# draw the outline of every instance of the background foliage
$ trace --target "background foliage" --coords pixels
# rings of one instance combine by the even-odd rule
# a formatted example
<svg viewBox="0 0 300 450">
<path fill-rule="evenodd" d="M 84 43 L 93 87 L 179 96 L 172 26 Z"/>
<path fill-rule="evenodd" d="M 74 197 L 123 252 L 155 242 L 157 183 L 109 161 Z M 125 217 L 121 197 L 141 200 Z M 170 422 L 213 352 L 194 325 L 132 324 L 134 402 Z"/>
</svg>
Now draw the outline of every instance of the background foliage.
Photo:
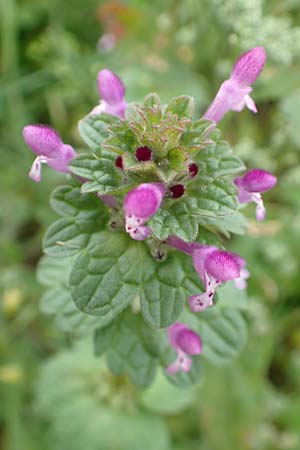
<svg viewBox="0 0 300 450">
<path fill-rule="evenodd" d="M 299 418 L 300 414 L 300 333 L 299 280 L 300 182 L 299 153 L 300 91 L 299 82 L 300 60 L 300 14 L 298 0 L 184 0 L 148 1 L 54 0 L 2 0 L 0 18 L 2 35 L 0 101 L 1 135 L 0 287 L 1 292 L 0 328 L 0 448 L 4 450 L 25 450 L 86 448 L 90 450 L 134 449 L 261 450 L 298 450 L 300 446 Z M 98 70 L 106 66 L 119 74 L 127 85 L 127 101 L 140 100 L 150 91 L 157 91 L 165 102 L 175 95 L 185 94 L 195 96 L 199 115 L 203 112 L 223 79 L 227 77 L 233 60 L 240 52 L 256 45 L 265 45 L 269 61 L 253 92 L 259 108 L 259 116 L 253 116 L 248 112 L 227 115 L 220 126 L 224 137 L 229 140 L 237 154 L 251 167 L 257 166 L 274 171 L 280 180 L 277 188 L 266 196 L 269 214 L 267 220 L 258 226 L 252 219 L 254 210 L 248 208 L 250 223 L 246 238 L 235 238 L 231 248 L 246 258 L 251 272 L 246 319 L 251 331 L 244 352 L 234 363 L 219 369 L 203 363 L 204 381 L 197 387 L 183 391 L 169 385 L 159 376 L 151 389 L 137 391 L 125 377 L 111 378 L 100 359 L 94 360 L 84 344 L 72 345 L 70 333 L 63 333 L 39 310 L 39 300 L 44 290 L 35 277 L 36 264 L 41 254 L 41 237 L 55 217 L 48 205 L 49 192 L 63 180 L 59 174 L 45 169 L 42 183 L 38 186 L 26 178 L 33 157 L 21 140 L 21 130 L 25 124 L 37 122 L 51 123 L 73 145 L 82 145 L 77 130 L 77 121 L 98 102 L 95 78 Z M 102 35 L 112 34 L 116 43 L 110 51 L 104 50 Z M 74 310 L 61 313 L 72 315 Z"/>
</svg>

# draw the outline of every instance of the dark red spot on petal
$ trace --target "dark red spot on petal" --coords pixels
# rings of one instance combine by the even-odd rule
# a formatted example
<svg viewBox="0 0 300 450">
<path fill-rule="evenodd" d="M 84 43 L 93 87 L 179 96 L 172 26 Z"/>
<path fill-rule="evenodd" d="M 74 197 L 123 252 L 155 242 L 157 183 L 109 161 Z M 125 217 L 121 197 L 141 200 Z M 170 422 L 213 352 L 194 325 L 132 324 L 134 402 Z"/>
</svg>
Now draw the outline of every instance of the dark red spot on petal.
<svg viewBox="0 0 300 450">
<path fill-rule="evenodd" d="M 179 198 L 183 195 L 185 191 L 185 187 L 181 184 L 178 184 L 171 187 L 170 186 L 171 197 L 175 199 Z"/>
<path fill-rule="evenodd" d="M 135 152 L 136 158 L 140 161 L 148 161 L 150 160 L 152 155 L 152 151 L 146 146 L 144 146 L 136 149 L 136 154 Z"/>
<path fill-rule="evenodd" d="M 118 156 L 115 161 L 115 166 L 122 170 L 123 170 L 123 161 L 122 156 Z"/>
<path fill-rule="evenodd" d="M 199 169 L 197 164 L 195 163 L 191 163 L 191 165 L 190 163 L 188 167 L 189 173 L 189 174 L 191 177 L 195 177 L 198 173 Z"/>
</svg>

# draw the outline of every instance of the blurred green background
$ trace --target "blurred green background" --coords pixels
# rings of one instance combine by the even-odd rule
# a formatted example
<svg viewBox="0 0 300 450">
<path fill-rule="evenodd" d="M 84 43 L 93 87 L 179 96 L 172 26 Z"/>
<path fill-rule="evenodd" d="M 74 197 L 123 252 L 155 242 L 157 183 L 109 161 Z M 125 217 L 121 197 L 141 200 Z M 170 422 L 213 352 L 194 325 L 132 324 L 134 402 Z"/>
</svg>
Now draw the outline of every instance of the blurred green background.
<svg viewBox="0 0 300 450">
<path fill-rule="evenodd" d="M 0 0 L 1 59 L 0 110 L 1 125 L 0 160 L 1 199 L 0 220 L 0 450 L 194 450 L 300 450 L 300 73 L 300 0 L 115 0 Z M 156 91 L 165 101 L 174 95 L 187 94 L 195 96 L 199 116 L 203 112 L 221 83 L 229 74 L 234 60 L 241 52 L 257 45 L 265 45 L 269 60 L 253 91 L 260 115 L 255 116 L 248 112 L 228 114 L 220 126 L 224 136 L 250 167 L 261 167 L 274 172 L 279 178 L 278 187 L 266 196 L 269 217 L 261 224 L 254 223 L 251 205 L 247 210 L 250 222 L 246 236 L 234 238 L 229 246 L 247 259 L 250 272 L 248 318 L 249 328 L 248 343 L 241 356 L 232 364 L 218 369 L 205 366 L 203 380 L 196 388 L 183 391 L 175 389 L 159 377 L 153 387 L 144 392 L 136 391 L 125 378 L 111 378 L 101 361 L 92 359 L 90 343 L 71 344 L 72 337 L 59 332 L 53 323 L 38 310 L 42 288 L 36 280 L 35 269 L 41 254 L 41 238 L 54 216 L 48 205 L 48 196 L 53 187 L 63 181 L 63 176 L 44 168 L 42 184 L 34 184 L 27 176 L 33 157 L 22 141 L 21 132 L 24 125 L 31 123 L 49 123 L 60 131 L 65 141 L 80 148 L 82 144 L 75 125 L 98 101 L 95 78 L 99 69 L 108 67 L 120 75 L 127 87 L 127 101 L 140 100 L 149 92 Z"/>
</svg>

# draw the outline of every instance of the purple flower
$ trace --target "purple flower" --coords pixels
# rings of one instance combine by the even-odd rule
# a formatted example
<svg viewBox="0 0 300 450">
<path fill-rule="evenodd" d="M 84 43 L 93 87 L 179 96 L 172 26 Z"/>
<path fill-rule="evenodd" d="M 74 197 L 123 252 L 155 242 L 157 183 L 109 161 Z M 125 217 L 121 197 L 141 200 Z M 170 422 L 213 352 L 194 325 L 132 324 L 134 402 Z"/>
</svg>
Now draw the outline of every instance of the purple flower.
<svg viewBox="0 0 300 450">
<path fill-rule="evenodd" d="M 229 110 L 237 111 L 241 111 L 245 106 L 253 112 L 256 113 L 257 111 L 255 103 L 249 95 L 252 90 L 251 86 L 256 80 L 263 68 L 266 58 L 266 53 L 264 47 L 256 47 L 241 55 L 235 64 L 233 70 L 229 79 L 223 82 L 215 98 L 204 115 L 203 117 L 216 123 L 218 123 Z"/>
<path fill-rule="evenodd" d="M 203 311 L 207 308 L 213 306 L 213 298 L 216 290 L 221 284 L 230 280 L 239 279 L 241 276 L 241 271 L 245 266 L 245 261 L 238 255 L 217 248 L 213 246 L 209 246 L 198 244 L 192 249 L 192 256 L 195 268 L 203 282 L 206 290 L 203 294 L 194 295 L 189 298 L 189 304 L 192 311 L 197 312 Z"/>
<path fill-rule="evenodd" d="M 41 164 L 46 164 L 58 172 L 69 173 L 68 163 L 76 156 L 76 153 L 72 147 L 63 143 L 59 134 L 53 129 L 44 125 L 29 125 L 24 127 L 23 132 L 23 138 L 26 143 L 37 156 L 32 165 L 29 175 L 33 180 L 37 182 L 41 181 Z"/>
<path fill-rule="evenodd" d="M 126 230 L 134 240 L 144 240 L 152 233 L 151 229 L 145 225 L 149 218 L 153 216 L 159 209 L 165 193 L 166 189 L 162 183 L 144 183 L 127 193 L 124 203 L 125 216 L 126 220 Z"/>
<path fill-rule="evenodd" d="M 91 112 L 90 115 L 105 113 L 117 116 L 121 119 L 125 119 L 125 113 L 127 105 L 125 99 L 125 86 L 117 75 L 107 69 L 102 69 L 98 74 L 97 80 L 99 93 L 102 98 L 99 105 L 94 108 Z"/>
<path fill-rule="evenodd" d="M 251 169 L 242 177 L 237 177 L 234 181 L 239 190 L 238 197 L 240 203 L 247 203 L 252 202 L 256 203 L 256 219 L 260 221 L 264 220 L 266 213 L 266 209 L 265 209 L 261 194 L 262 193 L 271 189 L 275 186 L 277 182 L 277 178 L 271 173 L 261 169 Z"/>
<path fill-rule="evenodd" d="M 167 367 L 166 371 L 171 374 L 176 374 L 180 369 L 187 373 L 191 369 L 192 359 L 187 356 L 190 355 L 197 355 L 202 353 L 202 343 L 200 337 L 195 332 L 190 329 L 183 323 L 178 322 L 168 327 L 168 335 L 170 344 L 176 352 L 177 356 L 176 360 Z"/>
</svg>

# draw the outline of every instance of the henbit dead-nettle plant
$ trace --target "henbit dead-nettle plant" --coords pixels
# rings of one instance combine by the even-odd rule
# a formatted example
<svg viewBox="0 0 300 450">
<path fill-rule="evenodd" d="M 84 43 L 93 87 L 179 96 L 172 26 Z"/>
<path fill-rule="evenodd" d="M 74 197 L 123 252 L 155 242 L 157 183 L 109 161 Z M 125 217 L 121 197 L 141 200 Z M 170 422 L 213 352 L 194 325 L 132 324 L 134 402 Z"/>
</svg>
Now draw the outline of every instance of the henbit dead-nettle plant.
<svg viewBox="0 0 300 450">
<path fill-rule="evenodd" d="M 251 169 L 247 172 L 241 160 L 235 156 L 228 143 L 221 140 L 217 124 L 228 111 L 241 111 L 245 106 L 256 113 L 256 106 L 249 94 L 264 65 L 266 57 L 264 48 L 256 47 L 241 55 L 235 64 L 229 79 L 223 82 L 215 98 L 202 118 L 193 119 L 194 99 L 187 96 L 174 97 L 167 105 L 162 105 L 157 94 L 148 94 L 143 104 L 125 102 L 125 88 L 121 80 L 107 68 L 99 72 L 98 85 L 101 101 L 79 124 L 79 133 L 89 148 L 88 152 L 78 155 L 72 147 L 64 143 L 56 131 L 46 125 L 27 125 L 23 132 L 24 140 L 37 156 L 28 175 L 35 181 L 40 181 L 42 164 L 46 164 L 54 170 L 68 174 L 66 183 L 53 191 L 50 202 L 52 207 L 61 217 L 48 229 L 44 241 L 45 255 L 39 264 L 38 277 L 48 288 L 42 300 L 43 311 L 55 314 L 57 323 L 63 330 L 78 334 L 94 333 L 95 353 L 99 355 L 106 353 L 108 366 L 114 374 L 127 374 L 136 385 L 144 387 L 152 382 L 157 366 L 161 366 L 171 382 L 183 385 L 199 380 L 201 357 L 219 365 L 236 355 L 245 343 L 246 328 L 243 309 L 246 304 L 238 298 L 243 298 L 249 274 L 243 257 L 223 249 L 223 242 L 232 233 L 242 234 L 246 222 L 240 210 L 242 204 L 256 203 L 256 218 L 260 221 L 266 217 L 261 194 L 276 185 L 276 177 L 264 169 Z"/>
</svg>

